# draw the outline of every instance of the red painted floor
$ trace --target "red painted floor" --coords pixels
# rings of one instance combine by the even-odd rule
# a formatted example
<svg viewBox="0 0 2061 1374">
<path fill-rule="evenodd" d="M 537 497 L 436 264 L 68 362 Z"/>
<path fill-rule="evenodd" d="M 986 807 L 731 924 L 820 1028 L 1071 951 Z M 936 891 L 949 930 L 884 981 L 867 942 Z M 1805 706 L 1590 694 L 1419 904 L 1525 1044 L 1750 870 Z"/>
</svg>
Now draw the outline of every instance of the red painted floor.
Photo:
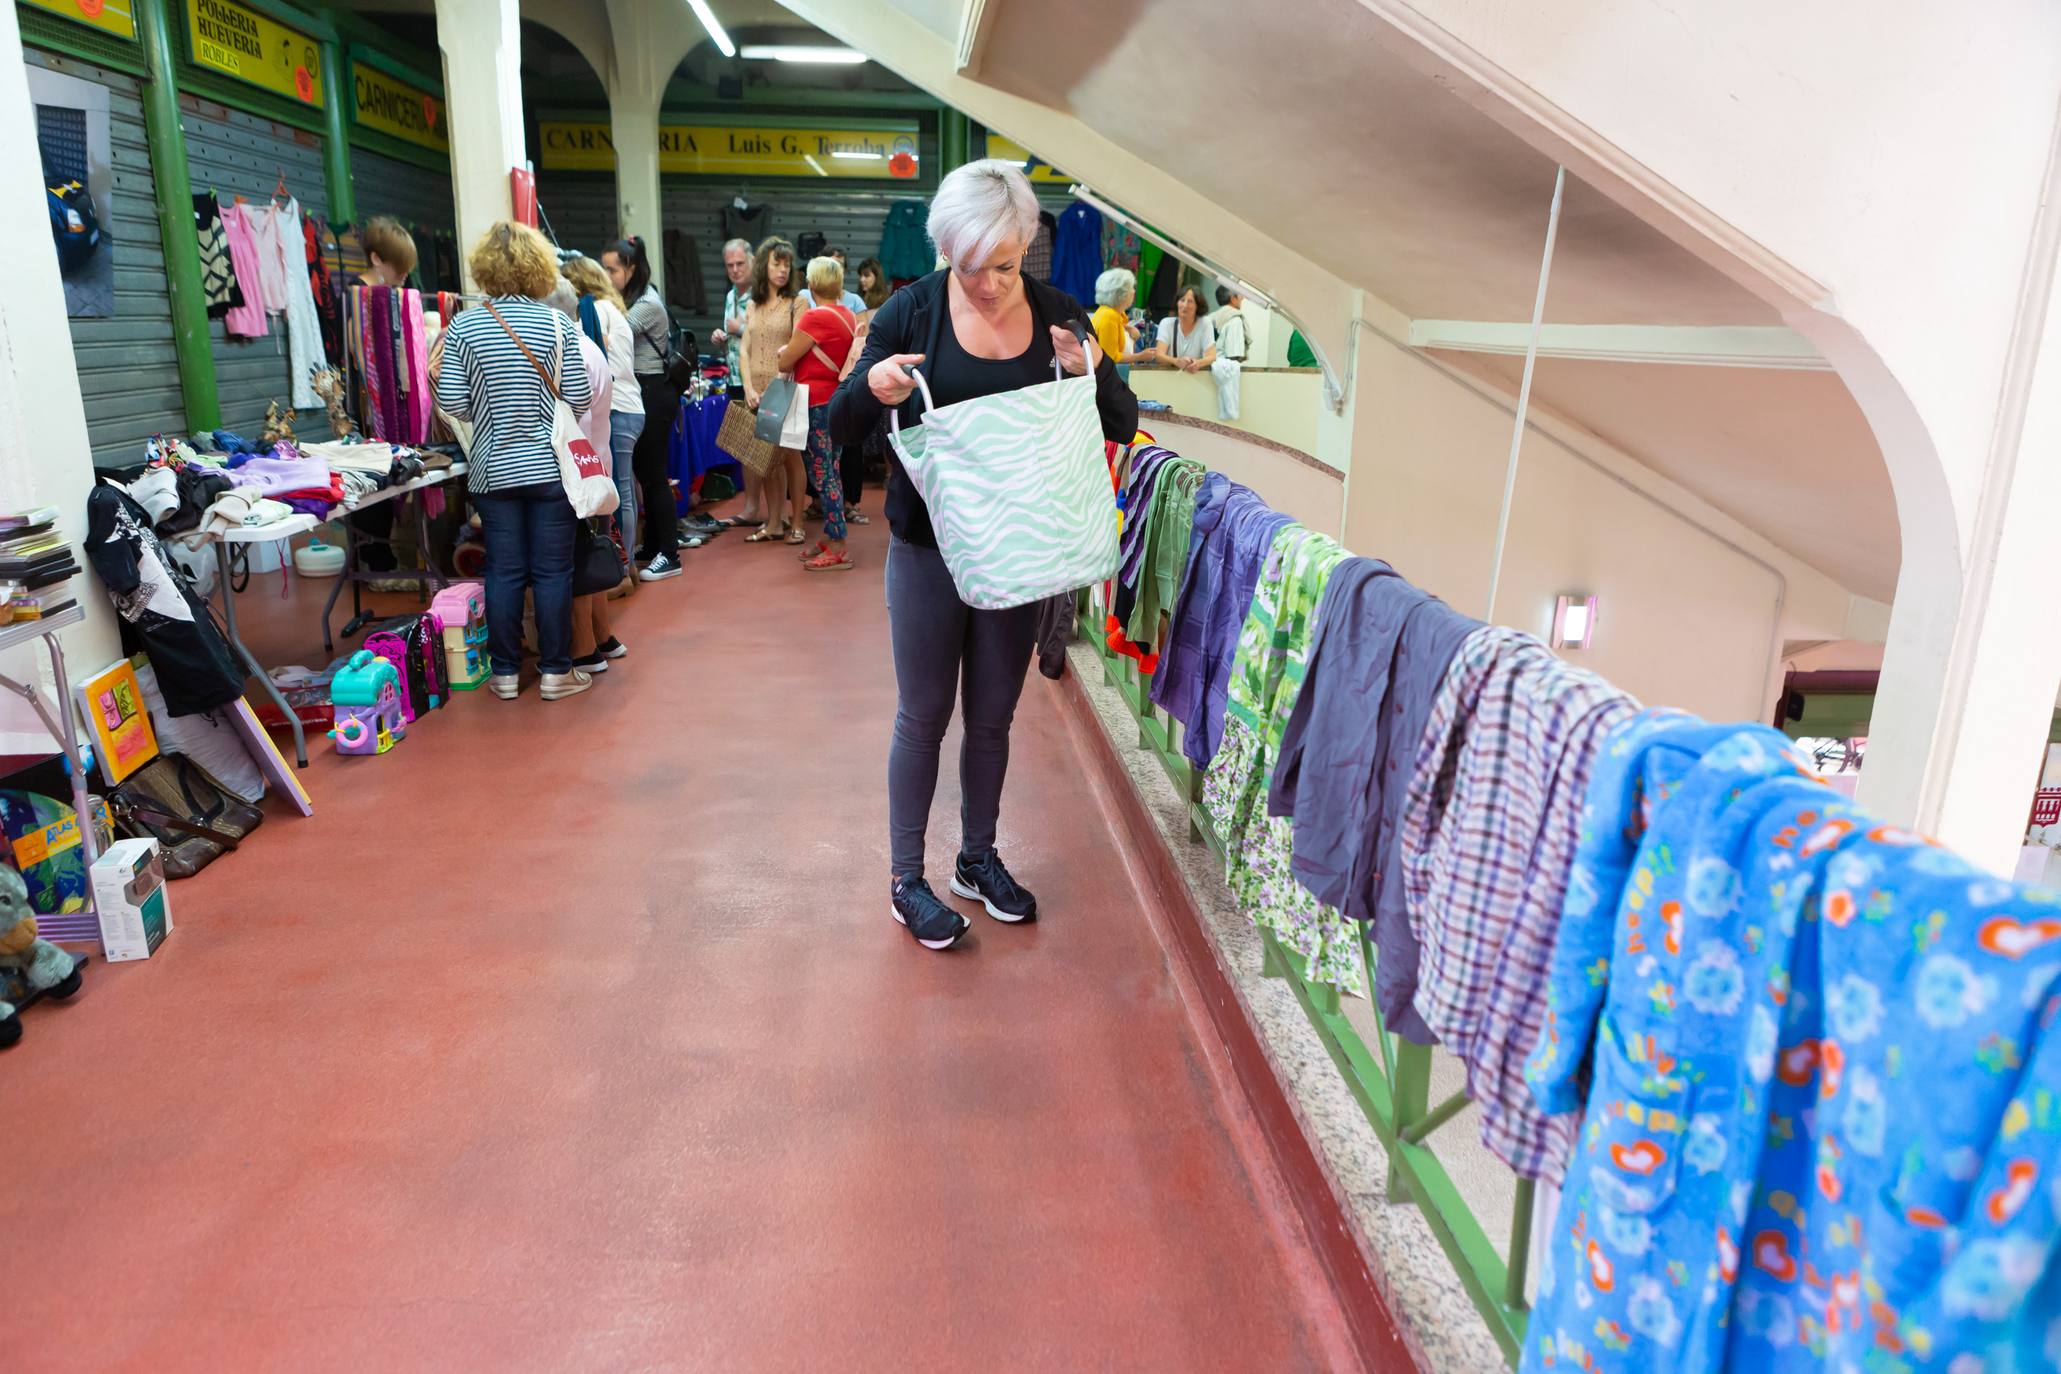
<svg viewBox="0 0 2061 1374">
<path fill-rule="evenodd" d="M 887 915 L 883 770 L 893 708 L 877 524 L 857 533 L 858 573 L 804 577 L 789 551 L 724 537 L 688 557 L 688 575 L 613 605 L 631 654 L 578 700 L 460 698 L 383 757 L 339 759 L 323 743 L 305 777 L 318 813 L 303 820 L 275 800 L 248 847 L 172 890 L 177 932 L 149 963 L 92 967 L 83 997 L 27 1014 L 25 1041 L 0 1062 L 9 1122 L 0 1222 L 23 1293 L 5 1364 L 16 1369 L 1294 1370 L 1349 1366 L 1345 1327 L 1259 1141 L 1193 1019 L 1045 681 L 1033 676 L 1018 720 L 1002 847 L 1048 915 L 1030 929 L 977 920 L 973 938 L 945 956 L 920 950 Z M 322 661 L 310 588 L 270 575 L 238 599 L 252 642 L 267 663 Z M 933 866 L 956 846 L 957 780 L 948 760 L 932 833 Z"/>
</svg>

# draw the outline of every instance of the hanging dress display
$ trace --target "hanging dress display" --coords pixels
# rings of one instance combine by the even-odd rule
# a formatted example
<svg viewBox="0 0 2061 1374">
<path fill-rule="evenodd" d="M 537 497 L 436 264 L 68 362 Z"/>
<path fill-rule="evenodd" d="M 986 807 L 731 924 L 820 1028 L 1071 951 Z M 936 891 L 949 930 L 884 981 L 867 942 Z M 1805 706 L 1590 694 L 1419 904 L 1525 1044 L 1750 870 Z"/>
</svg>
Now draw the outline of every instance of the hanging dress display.
<svg viewBox="0 0 2061 1374">
<path fill-rule="evenodd" d="M 215 195 L 211 192 L 194 194 L 193 199 L 197 246 L 200 258 L 203 291 L 209 319 L 223 319 L 232 308 L 243 306 L 244 298 L 236 277 L 228 240 L 219 204 Z"/>
<path fill-rule="evenodd" d="M 248 210 L 258 249 L 258 268 L 268 304 L 284 312 L 288 329 L 290 403 L 297 409 L 317 410 L 324 404 L 313 386 L 313 372 L 328 365 L 306 259 L 306 246 L 298 200 L 290 199 L 283 205 L 273 204 Z"/>
<path fill-rule="evenodd" d="M 269 332 L 268 302 L 264 293 L 260 251 L 255 230 L 246 207 L 239 203 L 218 209 L 242 304 L 232 304 L 224 313 L 225 330 L 230 334 L 246 338 L 262 337 Z"/>
</svg>

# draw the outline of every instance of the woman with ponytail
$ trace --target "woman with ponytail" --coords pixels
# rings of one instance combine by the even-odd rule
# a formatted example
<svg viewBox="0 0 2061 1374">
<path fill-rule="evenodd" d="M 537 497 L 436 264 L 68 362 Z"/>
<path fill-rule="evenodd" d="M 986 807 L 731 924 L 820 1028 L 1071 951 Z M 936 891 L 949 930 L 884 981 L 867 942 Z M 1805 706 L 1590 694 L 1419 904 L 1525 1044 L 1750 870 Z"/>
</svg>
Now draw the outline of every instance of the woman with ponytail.
<svg viewBox="0 0 2061 1374">
<path fill-rule="evenodd" d="M 637 556 L 647 561 L 638 575 L 642 581 L 657 581 L 679 576 L 677 506 L 668 477 L 667 448 L 679 401 L 665 375 L 670 359 L 670 317 L 652 281 L 648 256 L 642 238 L 633 237 L 612 243 L 601 255 L 602 266 L 626 303 L 626 316 L 632 333 L 633 370 L 646 418 L 633 450 L 633 469 L 643 498 L 637 503 L 644 516 L 643 540 Z"/>
</svg>

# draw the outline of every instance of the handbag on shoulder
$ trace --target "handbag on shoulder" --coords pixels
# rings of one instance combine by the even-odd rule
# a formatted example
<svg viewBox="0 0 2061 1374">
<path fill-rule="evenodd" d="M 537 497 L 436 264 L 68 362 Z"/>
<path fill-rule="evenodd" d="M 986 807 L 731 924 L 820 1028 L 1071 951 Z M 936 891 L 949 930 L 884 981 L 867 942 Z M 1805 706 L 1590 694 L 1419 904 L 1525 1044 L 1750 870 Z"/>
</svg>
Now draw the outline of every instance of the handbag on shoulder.
<svg viewBox="0 0 2061 1374">
<path fill-rule="evenodd" d="M 239 842 L 262 823 L 264 813 L 227 792 L 205 769 L 182 755 L 163 753 L 111 790 L 107 805 L 116 827 L 125 837 L 158 839 L 163 852 L 164 871 L 169 879 L 192 876 L 223 853 L 234 850 Z"/>
</svg>

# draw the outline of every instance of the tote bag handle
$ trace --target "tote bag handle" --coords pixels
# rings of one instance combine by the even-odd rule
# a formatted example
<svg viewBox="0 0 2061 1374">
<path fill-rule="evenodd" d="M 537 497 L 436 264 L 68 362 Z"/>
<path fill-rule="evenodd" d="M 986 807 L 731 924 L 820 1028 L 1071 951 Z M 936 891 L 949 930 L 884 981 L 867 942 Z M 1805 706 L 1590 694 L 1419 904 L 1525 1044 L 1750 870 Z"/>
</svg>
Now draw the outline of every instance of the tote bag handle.
<svg viewBox="0 0 2061 1374">
<path fill-rule="evenodd" d="M 901 370 L 915 383 L 923 398 L 923 413 L 936 408 L 931 392 L 921 370 L 913 366 L 906 366 Z M 889 410 L 891 432 L 900 434 L 899 414 L 900 406 Z M 1055 381 L 1064 379 L 1063 367 L 1055 355 L 1053 364 Z"/>
</svg>

